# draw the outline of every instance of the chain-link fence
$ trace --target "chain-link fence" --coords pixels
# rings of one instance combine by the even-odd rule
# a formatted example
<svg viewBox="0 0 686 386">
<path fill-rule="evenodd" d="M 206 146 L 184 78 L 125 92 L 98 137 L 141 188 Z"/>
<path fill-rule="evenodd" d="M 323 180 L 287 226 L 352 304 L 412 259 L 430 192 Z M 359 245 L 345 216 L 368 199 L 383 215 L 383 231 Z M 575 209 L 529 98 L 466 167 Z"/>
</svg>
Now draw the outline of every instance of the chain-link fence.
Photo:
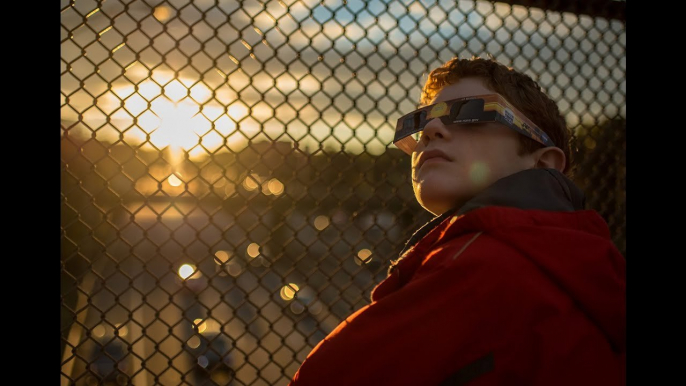
<svg viewBox="0 0 686 386">
<path fill-rule="evenodd" d="M 371 289 L 385 277 L 386 269 L 415 229 L 432 217 L 415 202 L 411 186 L 409 158 L 391 144 L 396 118 L 416 107 L 422 82 L 431 69 L 455 56 L 489 55 L 532 76 L 559 104 L 574 135 L 579 166 L 575 178 L 587 193 L 589 206 L 598 210 L 609 223 L 616 245 L 625 253 L 625 153 L 626 39 L 623 2 L 566 9 L 533 7 L 539 2 L 497 3 L 481 1 L 385 1 L 62 0 L 61 17 L 61 225 L 61 281 L 62 381 L 64 385 L 119 384 L 150 385 L 204 384 L 285 385 L 312 348 L 346 316 L 368 303 Z"/>
</svg>

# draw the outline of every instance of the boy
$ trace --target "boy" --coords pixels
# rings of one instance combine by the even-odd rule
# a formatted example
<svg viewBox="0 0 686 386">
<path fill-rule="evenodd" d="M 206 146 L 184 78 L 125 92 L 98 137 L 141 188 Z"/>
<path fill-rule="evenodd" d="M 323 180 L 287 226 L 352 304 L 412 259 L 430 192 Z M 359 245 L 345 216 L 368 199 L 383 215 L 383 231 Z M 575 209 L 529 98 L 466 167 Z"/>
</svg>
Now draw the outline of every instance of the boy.
<svg viewBox="0 0 686 386">
<path fill-rule="evenodd" d="M 399 118 L 394 144 L 412 156 L 412 182 L 417 202 L 436 217 L 412 236 L 387 276 L 372 292 L 372 303 L 353 313 L 312 350 L 289 385 L 620 385 L 625 384 L 625 260 L 612 243 L 607 225 L 595 211 L 585 210 L 583 194 L 566 175 L 570 168 L 569 133 L 556 105 L 530 77 L 491 60 L 476 57 L 471 59 L 453 59 L 431 72 L 420 96 L 423 108 Z"/>
</svg>

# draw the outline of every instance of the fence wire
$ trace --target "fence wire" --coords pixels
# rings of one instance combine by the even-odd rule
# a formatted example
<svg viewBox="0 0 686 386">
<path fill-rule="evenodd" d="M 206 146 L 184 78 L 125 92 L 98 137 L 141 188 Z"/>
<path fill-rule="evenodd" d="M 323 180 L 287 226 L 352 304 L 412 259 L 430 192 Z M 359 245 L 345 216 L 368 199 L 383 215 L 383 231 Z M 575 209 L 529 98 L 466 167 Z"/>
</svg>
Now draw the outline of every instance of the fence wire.
<svg viewBox="0 0 686 386">
<path fill-rule="evenodd" d="M 587 203 L 608 221 L 616 245 L 625 254 L 625 160 L 626 38 L 623 2 L 594 2 L 601 13 L 535 7 L 539 2 L 500 3 L 481 1 L 386 1 L 61 0 L 61 316 L 62 348 L 61 377 L 63 385 L 127 384 L 142 385 L 285 385 L 312 348 L 349 314 L 367 304 L 372 287 L 383 279 L 390 259 L 394 259 L 413 231 L 431 217 L 415 201 L 411 186 L 409 158 L 391 144 L 395 119 L 418 105 L 420 87 L 430 70 L 453 57 L 491 56 L 532 76 L 559 105 L 573 133 L 578 167 L 575 180 L 587 193 Z"/>
</svg>

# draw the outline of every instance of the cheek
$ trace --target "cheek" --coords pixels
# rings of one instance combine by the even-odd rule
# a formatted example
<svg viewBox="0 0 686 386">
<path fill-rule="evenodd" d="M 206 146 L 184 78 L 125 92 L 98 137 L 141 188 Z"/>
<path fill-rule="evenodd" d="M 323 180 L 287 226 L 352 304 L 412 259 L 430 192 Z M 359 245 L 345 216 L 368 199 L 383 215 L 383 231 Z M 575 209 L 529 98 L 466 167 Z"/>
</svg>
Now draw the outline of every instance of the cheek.
<svg viewBox="0 0 686 386">
<path fill-rule="evenodd" d="M 501 129 L 500 131 L 494 132 L 488 136 L 484 136 L 480 142 L 473 147 L 475 159 L 484 161 L 493 169 L 502 169 L 515 168 L 519 167 L 523 158 L 519 150 L 520 146 L 517 134 L 511 131 L 501 132 L 508 129 Z"/>
<path fill-rule="evenodd" d="M 505 177 L 528 168 L 528 164 L 525 158 L 512 155 L 501 154 L 498 156 L 491 157 L 483 162 L 478 162 L 474 164 L 469 174 L 473 177 L 475 183 L 479 183 L 481 185 L 489 185 L 497 180 Z"/>
</svg>

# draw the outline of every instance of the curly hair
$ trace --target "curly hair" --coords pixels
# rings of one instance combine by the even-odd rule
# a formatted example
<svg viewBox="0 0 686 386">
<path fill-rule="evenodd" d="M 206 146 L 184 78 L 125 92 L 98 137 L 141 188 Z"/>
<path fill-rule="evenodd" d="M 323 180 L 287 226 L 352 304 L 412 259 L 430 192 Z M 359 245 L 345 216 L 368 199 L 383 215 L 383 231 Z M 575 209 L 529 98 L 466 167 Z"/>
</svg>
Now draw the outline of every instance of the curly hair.
<svg viewBox="0 0 686 386">
<path fill-rule="evenodd" d="M 480 78 L 486 87 L 501 95 L 541 129 L 546 132 L 555 145 L 563 151 L 567 161 L 563 172 L 568 175 L 572 175 L 571 158 L 570 133 L 556 103 L 542 91 L 541 87 L 529 76 L 504 65 L 491 58 L 486 59 L 475 56 L 469 59 L 460 59 L 455 57 L 429 73 L 427 80 L 422 89 L 420 100 L 421 105 L 428 105 L 442 88 L 457 82 L 463 78 L 473 77 Z M 520 154 L 528 154 L 544 146 L 525 136 L 520 136 Z"/>
</svg>

